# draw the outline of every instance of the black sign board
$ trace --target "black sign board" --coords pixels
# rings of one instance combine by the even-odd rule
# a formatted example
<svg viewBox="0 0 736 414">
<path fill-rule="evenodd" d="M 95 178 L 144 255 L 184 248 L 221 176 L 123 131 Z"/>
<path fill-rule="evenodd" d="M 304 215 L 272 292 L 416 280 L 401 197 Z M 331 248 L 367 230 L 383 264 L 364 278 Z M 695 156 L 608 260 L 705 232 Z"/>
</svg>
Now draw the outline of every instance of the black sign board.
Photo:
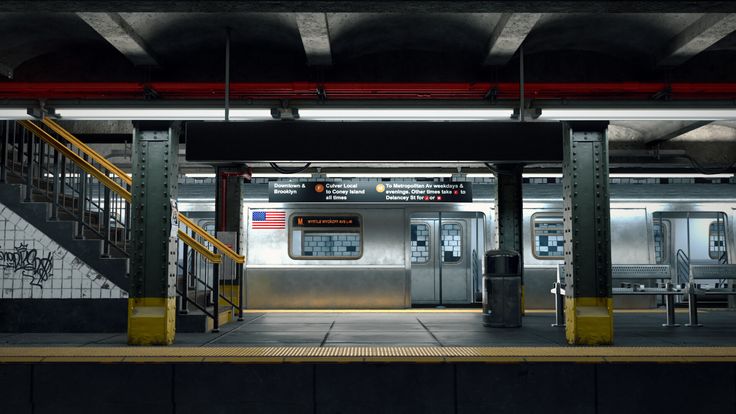
<svg viewBox="0 0 736 414">
<path fill-rule="evenodd" d="M 399 203 L 472 202 L 472 182 L 385 182 L 375 181 L 353 182 L 347 181 L 343 182 L 311 182 L 307 183 L 293 182 L 269 182 L 269 202 L 388 202 Z"/>
<path fill-rule="evenodd" d="M 295 227 L 320 228 L 360 228 L 360 218 L 357 216 L 294 216 L 292 219 L 292 226 Z"/>
<path fill-rule="evenodd" d="M 445 162 L 449 160 L 457 162 L 560 162 L 562 158 L 562 147 L 563 128 L 560 122 L 476 121 L 432 122 L 422 121 L 367 121 L 353 122 L 331 121 L 270 121 L 232 122 L 187 121 L 186 126 L 186 157 L 188 161 L 205 162 L 277 162 L 281 161 L 304 162 L 334 161 L 397 162 Z M 427 145 L 418 150 L 416 142 L 446 142 L 448 145 Z M 489 142 L 494 142 L 493 148 L 489 151 Z"/>
</svg>

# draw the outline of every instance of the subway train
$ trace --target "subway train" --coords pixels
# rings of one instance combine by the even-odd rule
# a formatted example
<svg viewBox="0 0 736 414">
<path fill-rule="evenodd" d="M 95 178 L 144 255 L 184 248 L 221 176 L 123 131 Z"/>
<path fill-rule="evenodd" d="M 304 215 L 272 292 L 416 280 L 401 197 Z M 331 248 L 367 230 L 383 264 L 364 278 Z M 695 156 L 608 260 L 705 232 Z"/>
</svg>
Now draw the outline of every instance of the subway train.
<svg viewBox="0 0 736 414">
<path fill-rule="evenodd" d="M 246 258 L 244 278 L 246 305 L 252 309 L 385 309 L 427 306 L 474 306 L 480 302 L 484 252 L 495 247 L 494 184 L 476 184 L 472 203 L 268 203 L 266 185 L 248 184 L 244 193 L 241 249 Z M 687 283 L 688 265 L 731 263 L 735 253 L 733 221 L 736 217 L 736 193 L 732 184 L 614 184 L 610 185 L 612 264 L 670 264 L 669 277 L 649 280 L 613 280 L 614 287 L 629 284 Z M 524 294 L 526 309 L 553 309 L 556 301 L 550 291 L 557 278 L 558 265 L 563 263 L 562 187 L 558 184 L 524 184 L 523 227 Z M 214 214 L 213 198 L 184 185 L 180 191 L 179 209 L 200 221 L 206 227 L 212 227 Z M 661 298 L 654 295 L 615 296 L 613 305 L 620 308 L 655 308 Z M 704 283 L 730 283 L 723 280 L 711 280 Z M 728 300 L 714 295 L 709 300 Z"/>
</svg>

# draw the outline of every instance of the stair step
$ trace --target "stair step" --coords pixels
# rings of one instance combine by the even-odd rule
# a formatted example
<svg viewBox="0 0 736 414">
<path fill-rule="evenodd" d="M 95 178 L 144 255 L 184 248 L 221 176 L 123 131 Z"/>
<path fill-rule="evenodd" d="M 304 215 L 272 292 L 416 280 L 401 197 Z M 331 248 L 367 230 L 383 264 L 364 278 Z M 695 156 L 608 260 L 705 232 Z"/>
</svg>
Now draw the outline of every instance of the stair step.
<svg viewBox="0 0 736 414">
<path fill-rule="evenodd" d="M 176 332 L 187 333 L 212 332 L 213 327 L 213 320 L 201 311 L 197 310 L 191 310 L 186 314 L 177 313 L 176 320 Z M 224 307 L 220 306 L 220 327 L 233 321 L 236 316 L 235 310 L 231 307 Z M 211 306 L 207 311 L 212 312 Z"/>
</svg>

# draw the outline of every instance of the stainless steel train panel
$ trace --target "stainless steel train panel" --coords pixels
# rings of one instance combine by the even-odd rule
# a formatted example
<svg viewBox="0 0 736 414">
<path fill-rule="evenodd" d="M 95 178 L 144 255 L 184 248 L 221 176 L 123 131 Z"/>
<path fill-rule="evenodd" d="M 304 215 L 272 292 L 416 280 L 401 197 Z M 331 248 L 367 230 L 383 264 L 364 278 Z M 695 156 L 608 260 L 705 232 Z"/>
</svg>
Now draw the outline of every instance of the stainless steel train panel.
<svg viewBox="0 0 736 414">
<path fill-rule="evenodd" d="M 252 308 L 403 308 L 410 306 L 409 292 L 410 286 L 405 244 L 408 232 L 408 226 L 403 208 L 366 208 L 306 205 L 302 206 L 266 204 L 247 206 L 246 266 L 246 287 L 247 307 Z M 286 225 L 284 229 L 254 229 L 250 219 L 254 210 L 286 211 L 287 223 L 294 214 L 305 215 L 359 215 L 362 222 L 361 247 L 362 255 L 356 259 L 294 259 L 288 254 L 290 225 Z"/>
<path fill-rule="evenodd" d="M 406 278 L 406 269 L 402 266 L 373 266 L 369 267 L 333 266 L 329 268 L 301 266 L 297 268 L 249 268 L 246 283 L 247 307 L 253 309 L 354 309 L 358 308 L 375 309 L 405 308 L 411 305 L 407 301 L 408 284 Z"/>
</svg>

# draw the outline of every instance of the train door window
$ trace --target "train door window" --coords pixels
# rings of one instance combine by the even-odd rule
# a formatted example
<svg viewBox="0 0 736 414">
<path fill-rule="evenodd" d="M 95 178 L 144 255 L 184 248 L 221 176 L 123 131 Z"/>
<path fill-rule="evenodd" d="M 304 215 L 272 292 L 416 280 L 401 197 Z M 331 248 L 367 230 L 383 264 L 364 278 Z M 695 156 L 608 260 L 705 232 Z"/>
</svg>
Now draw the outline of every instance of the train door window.
<svg viewBox="0 0 736 414">
<path fill-rule="evenodd" d="M 655 257 L 656 263 L 659 264 L 665 263 L 669 258 L 669 222 L 665 220 L 656 220 L 653 225 L 653 233 Z"/>
<path fill-rule="evenodd" d="M 531 218 L 533 240 L 532 253 L 535 258 L 544 260 L 549 259 L 559 260 L 564 258 L 564 228 L 563 219 L 561 213 L 534 213 Z"/>
<path fill-rule="evenodd" d="M 428 225 L 424 224 L 411 224 L 411 263 L 425 263 L 429 261 L 430 255 L 430 230 Z"/>
<path fill-rule="evenodd" d="M 456 263 L 462 261 L 462 242 L 463 230 L 461 224 L 451 223 L 449 224 L 443 224 L 441 232 L 442 257 L 442 261 L 446 263 Z"/>
<path fill-rule="evenodd" d="M 331 216 L 293 215 L 291 221 L 289 243 L 289 255 L 295 259 L 330 259 L 341 260 L 357 259 L 362 256 L 362 230 L 360 216 L 335 215 Z"/>
<path fill-rule="evenodd" d="M 726 241 L 725 243 L 726 233 L 725 222 L 720 220 L 710 223 L 709 228 L 709 249 L 708 249 L 710 258 L 720 260 L 724 257 L 726 250 Z"/>
</svg>

